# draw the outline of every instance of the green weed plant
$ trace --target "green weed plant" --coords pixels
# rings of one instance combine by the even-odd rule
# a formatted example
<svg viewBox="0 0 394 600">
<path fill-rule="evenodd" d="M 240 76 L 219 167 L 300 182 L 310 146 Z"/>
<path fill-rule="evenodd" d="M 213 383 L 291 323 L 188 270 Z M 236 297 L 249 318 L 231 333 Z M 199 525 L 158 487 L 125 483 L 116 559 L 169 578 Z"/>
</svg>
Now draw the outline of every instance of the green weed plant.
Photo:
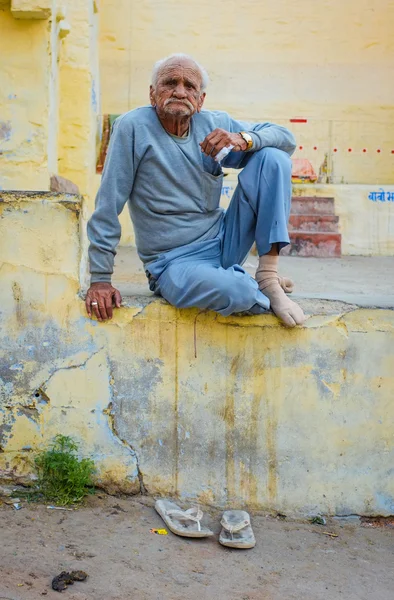
<svg viewBox="0 0 394 600">
<path fill-rule="evenodd" d="M 92 477 L 95 471 L 94 461 L 86 458 L 80 459 L 78 455 L 78 445 L 70 436 L 57 435 L 49 449 L 42 452 L 34 459 L 38 475 L 39 494 L 46 500 L 62 506 L 81 502 L 85 496 L 94 492 Z"/>
</svg>

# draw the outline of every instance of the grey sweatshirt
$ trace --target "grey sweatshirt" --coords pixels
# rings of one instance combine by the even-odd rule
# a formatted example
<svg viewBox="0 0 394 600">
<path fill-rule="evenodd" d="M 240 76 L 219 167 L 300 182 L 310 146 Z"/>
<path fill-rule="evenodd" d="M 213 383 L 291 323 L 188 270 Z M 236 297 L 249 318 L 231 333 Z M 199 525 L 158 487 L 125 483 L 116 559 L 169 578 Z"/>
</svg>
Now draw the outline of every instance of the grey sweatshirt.
<svg viewBox="0 0 394 600">
<path fill-rule="evenodd" d="M 99 190 L 96 199 L 96 207 L 87 227 L 90 242 L 89 253 L 91 282 L 110 282 L 113 271 L 114 258 L 121 233 L 121 229 L 118 217 L 127 201 L 134 227 L 138 254 L 146 267 L 164 253 L 174 248 L 194 242 L 214 238 L 219 231 L 223 209 L 219 206 L 223 176 L 220 165 L 202 153 L 199 144 L 214 128 L 221 128 L 233 133 L 243 131 L 249 132 L 255 142 L 251 151 L 256 151 L 264 147 L 276 147 L 292 155 L 295 148 L 294 136 L 284 127 L 268 123 L 254 124 L 234 120 L 226 112 L 212 111 L 203 111 L 192 117 L 188 136 L 183 138 L 172 136 L 165 131 L 153 107 L 143 107 L 131 111 L 119 117 L 114 124 Z M 222 162 L 223 167 L 241 168 L 245 152 L 231 152 Z"/>
</svg>

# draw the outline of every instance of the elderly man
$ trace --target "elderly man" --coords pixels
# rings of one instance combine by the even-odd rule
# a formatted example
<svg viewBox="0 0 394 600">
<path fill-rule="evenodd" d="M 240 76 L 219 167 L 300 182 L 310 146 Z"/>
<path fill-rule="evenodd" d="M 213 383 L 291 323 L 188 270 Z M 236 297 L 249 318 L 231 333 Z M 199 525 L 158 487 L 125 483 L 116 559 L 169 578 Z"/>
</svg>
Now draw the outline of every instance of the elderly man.
<svg viewBox="0 0 394 600">
<path fill-rule="evenodd" d="M 127 201 L 135 232 L 137 249 L 148 277 L 150 289 L 176 307 L 196 307 L 216 311 L 225 316 L 238 312 L 265 313 L 270 307 L 286 326 L 293 327 L 304 323 L 304 315 L 300 307 L 288 298 L 284 290 L 286 284 L 278 276 L 279 251 L 289 243 L 287 227 L 291 198 L 291 155 L 295 148 L 294 138 L 286 128 L 269 123 L 253 124 L 234 120 L 225 112 L 202 110 L 208 78 L 204 69 L 190 56 L 175 54 L 155 64 L 150 89 L 150 106 L 135 109 L 119 117 L 114 125 L 95 209 L 88 226 L 91 284 L 86 297 L 87 312 L 102 321 L 112 317 L 113 305 L 120 307 L 121 301 L 120 292 L 111 286 L 114 258 L 121 231 L 118 217 Z M 219 207 L 223 177 L 222 166 L 243 169 L 239 176 L 239 182 L 227 211 Z M 255 280 L 241 266 L 255 241 L 260 256 Z"/>
</svg>

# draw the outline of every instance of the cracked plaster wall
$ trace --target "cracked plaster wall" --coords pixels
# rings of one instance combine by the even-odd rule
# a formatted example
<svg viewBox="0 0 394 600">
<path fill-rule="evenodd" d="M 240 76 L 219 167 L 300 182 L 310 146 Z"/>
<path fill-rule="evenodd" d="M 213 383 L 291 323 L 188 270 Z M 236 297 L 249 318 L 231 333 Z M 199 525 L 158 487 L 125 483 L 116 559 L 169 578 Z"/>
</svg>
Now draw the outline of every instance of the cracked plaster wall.
<svg viewBox="0 0 394 600">
<path fill-rule="evenodd" d="M 287 332 L 273 316 L 223 318 L 212 313 L 176 309 L 159 300 L 130 298 L 111 323 L 100 324 L 86 318 L 83 301 L 79 296 L 79 200 L 75 197 L 49 194 L 17 195 L 1 195 L 0 241 L 3 263 L 0 270 L 0 480 L 30 482 L 33 476 L 32 459 L 57 433 L 70 434 L 81 444 L 81 454 L 92 457 L 98 467 L 98 483 L 110 491 L 140 492 L 175 495 L 218 505 L 243 506 L 299 514 L 322 512 L 337 514 L 394 514 L 394 481 L 392 475 L 394 452 L 393 407 L 394 311 L 365 309 L 332 303 L 309 304 L 306 329 Z"/>
</svg>

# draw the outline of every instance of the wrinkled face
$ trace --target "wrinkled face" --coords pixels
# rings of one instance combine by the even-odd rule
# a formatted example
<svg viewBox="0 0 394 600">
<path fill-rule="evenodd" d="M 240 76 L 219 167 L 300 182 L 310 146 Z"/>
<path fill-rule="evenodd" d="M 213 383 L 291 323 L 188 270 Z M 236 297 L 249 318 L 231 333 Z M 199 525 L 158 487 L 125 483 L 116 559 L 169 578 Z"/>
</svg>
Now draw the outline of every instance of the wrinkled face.
<svg viewBox="0 0 394 600">
<path fill-rule="evenodd" d="M 174 60 L 167 64 L 160 70 L 155 88 L 150 87 L 150 99 L 152 106 L 155 106 L 160 117 L 165 118 L 174 118 L 190 117 L 196 112 L 200 112 L 206 95 L 201 90 L 202 80 L 200 72 L 193 62 L 186 60 Z"/>
</svg>

